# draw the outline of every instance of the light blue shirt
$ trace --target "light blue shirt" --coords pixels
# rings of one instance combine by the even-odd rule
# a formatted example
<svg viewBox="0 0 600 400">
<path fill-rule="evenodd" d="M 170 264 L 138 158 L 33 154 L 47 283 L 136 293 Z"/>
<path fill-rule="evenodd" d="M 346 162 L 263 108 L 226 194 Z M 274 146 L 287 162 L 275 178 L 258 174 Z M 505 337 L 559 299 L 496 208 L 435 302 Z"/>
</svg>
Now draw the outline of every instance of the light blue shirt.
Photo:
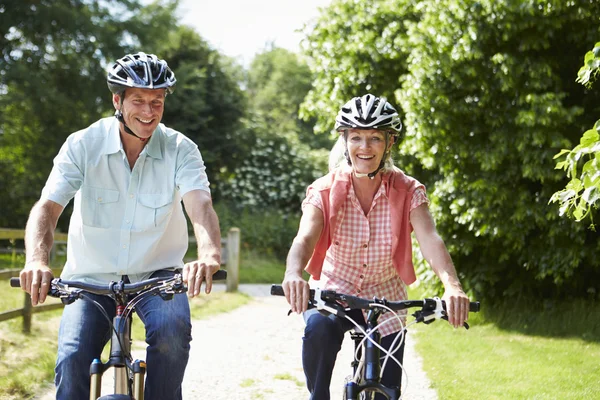
<svg viewBox="0 0 600 400">
<path fill-rule="evenodd" d="M 70 135 L 55 158 L 53 168 L 42 192 L 42 198 L 51 200 L 65 207 L 74 196 L 74 207 L 69 226 L 66 263 L 61 275 L 62 279 L 107 282 L 120 279 L 121 275 L 128 275 L 132 282 L 145 279 L 158 269 L 182 268 L 184 255 L 188 247 L 188 231 L 181 200 L 191 190 L 204 190 L 210 193 L 208 180 L 203 160 L 196 144 L 182 134 L 161 124 L 156 129 L 131 170 L 121 142 L 118 121 L 113 117 L 102 119 L 85 129 Z"/>
</svg>

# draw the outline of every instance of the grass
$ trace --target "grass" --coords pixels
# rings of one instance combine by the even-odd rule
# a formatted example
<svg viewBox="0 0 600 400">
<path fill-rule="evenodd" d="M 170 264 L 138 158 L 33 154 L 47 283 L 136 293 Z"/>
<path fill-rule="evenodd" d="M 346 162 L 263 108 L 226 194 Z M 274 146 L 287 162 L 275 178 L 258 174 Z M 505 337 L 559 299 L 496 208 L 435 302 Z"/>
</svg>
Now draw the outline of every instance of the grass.
<svg viewBox="0 0 600 400">
<path fill-rule="evenodd" d="M 56 340 L 61 310 L 53 311 L 35 314 L 32 320 L 32 332 L 26 336 L 22 332 L 22 319 L 18 318 L 6 321 L 0 322 L 0 399 L 29 399 L 37 392 L 42 384 L 52 381 L 54 376 L 54 367 L 56 352 Z M 0 310 L 4 311 L 23 307 L 24 295 L 20 289 L 10 288 L 8 281 L 1 281 L 0 290 L 3 294 L 0 298 Z M 50 298 L 47 303 L 59 300 Z"/>
<path fill-rule="evenodd" d="M 580 300 L 552 309 L 541 307 L 520 307 L 507 304 L 497 304 L 495 309 L 482 303 L 482 309 L 487 311 L 481 315 L 473 314 L 470 319 L 471 330 L 455 330 L 446 323 L 439 321 L 433 324 L 414 326 L 417 352 L 423 357 L 424 367 L 441 400 L 466 399 L 520 399 L 535 400 L 595 398 L 600 392 L 600 362 L 600 344 L 598 340 L 600 306 L 589 302 L 585 308 Z M 568 321 L 576 319 L 581 322 L 570 325 Z M 414 292 L 410 297 L 419 297 Z"/>
<path fill-rule="evenodd" d="M 242 251 L 240 258 L 240 262 L 239 279 L 240 283 L 281 283 L 284 277 L 285 267 L 284 263 L 273 257 L 265 257 L 251 251 Z"/>
<path fill-rule="evenodd" d="M 300 387 L 304 387 L 305 386 L 305 382 L 299 380 L 295 377 L 288 373 L 279 373 L 281 374 L 276 374 L 273 379 L 282 380 L 287 380 L 292 382 L 296 384 L 296 386 Z"/>
</svg>

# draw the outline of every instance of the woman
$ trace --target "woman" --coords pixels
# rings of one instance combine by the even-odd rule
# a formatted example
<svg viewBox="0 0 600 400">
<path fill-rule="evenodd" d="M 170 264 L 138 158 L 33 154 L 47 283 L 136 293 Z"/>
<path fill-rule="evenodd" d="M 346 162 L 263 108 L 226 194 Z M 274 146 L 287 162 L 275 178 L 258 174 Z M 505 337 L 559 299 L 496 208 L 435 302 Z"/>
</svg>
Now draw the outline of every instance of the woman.
<svg viewBox="0 0 600 400">
<path fill-rule="evenodd" d="M 391 300 L 406 299 L 406 287 L 416 280 L 412 261 L 411 232 L 414 230 L 421 252 L 444 285 L 449 321 L 455 327 L 461 326 L 467 320 L 469 300 L 462 289 L 450 256 L 430 214 L 424 186 L 395 167 L 390 157 L 391 148 L 398 136 L 402 126 L 397 112 L 385 99 L 367 94 L 352 99 L 343 106 L 337 115 L 335 129 L 341 134 L 330 156 L 330 173 L 310 185 L 302 206 L 303 212 L 298 233 L 289 251 L 283 286 L 286 298 L 294 312 L 303 313 L 306 324 L 303 341 L 303 366 L 312 400 L 327 400 L 333 367 L 345 333 L 353 326 L 347 321 L 331 315 L 325 316 L 313 309 L 307 311 L 309 285 L 365 298 L 382 297 Z M 401 323 L 389 312 L 380 317 L 380 322 L 388 320 L 380 329 L 383 347 L 389 349 L 396 335 L 402 328 Z M 399 366 L 391 362 L 387 363 L 381 382 L 387 386 L 400 386 L 401 371 Z M 311 274 L 310 282 L 306 282 L 302 276 L 303 268 Z M 394 355 L 401 362 L 404 348 L 400 348 Z M 357 322 L 364 323 L 362 313 L 356 313 Z M 377 395 L 376 400 L 383 399 L 383 395 Z"/>
</svg>

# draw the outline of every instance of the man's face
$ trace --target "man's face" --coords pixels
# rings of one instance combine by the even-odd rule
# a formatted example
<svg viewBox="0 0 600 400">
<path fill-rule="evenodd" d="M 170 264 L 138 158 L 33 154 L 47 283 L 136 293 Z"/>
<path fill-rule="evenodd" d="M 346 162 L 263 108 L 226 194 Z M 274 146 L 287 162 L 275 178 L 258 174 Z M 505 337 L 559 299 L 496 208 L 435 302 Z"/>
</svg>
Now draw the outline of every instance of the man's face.
<svg viewBox="0 0 600 400">
<path fill-rule="evenodd" d="M 150 137 L 160 122 L 163 116 L 165 99 L 165 89 L 150 89 L 128 88 L 124 94 L 124 98 L 122 104 L 120 95 L 113 95 L 113 103 L 116 109 L 120 109 L 123 115 L 124 120 L 128 127 L 138 136 L 145 139 Z"/>
</svg>

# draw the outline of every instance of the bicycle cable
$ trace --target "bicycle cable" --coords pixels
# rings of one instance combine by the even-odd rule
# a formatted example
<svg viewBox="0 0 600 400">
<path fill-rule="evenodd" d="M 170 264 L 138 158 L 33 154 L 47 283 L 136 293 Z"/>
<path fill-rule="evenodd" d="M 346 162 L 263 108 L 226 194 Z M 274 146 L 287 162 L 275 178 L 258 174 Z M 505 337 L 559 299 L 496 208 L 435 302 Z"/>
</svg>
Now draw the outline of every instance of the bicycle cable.
<svg viewBox="0 0 600 400">
<path fill-rule="evenodd" d="M 82 292 L 78 292 L 78 296 L 79 295 L 81 299 L 89 301 L 97 307 L 105 318 L 106 318 L 109 324 L 110 328 L 115 334 L 120 345 L 122 349 L 123 347 L 123 343 L 122 343 L 117 331 L 113 324 L 111 319 L 108 315 L 108 314 L 102 305 L 97 301 L 90 297 L 89 298 L 87 293 Z"/>
<path fill-rule="evenodd" d="M 365 337 L 361 341 L 355 353 L 355 359 L 357 359 L 358 350 L 363 346 L 365 341 L 368 340 L 382 350 L 385 355 L 379 358 L 384 360 L 380 370 L 380 378 L 382 378 L 388 360 L 391 358 L 397 363 L 401 370 L 401 373 L 404 375 L 407 386 L 409 379 L 408 374 L 402 363 L 398 361 L 396 357 L 392 355 L 400 349 L 405 339 L 405 330 L 408 326 L 405 326 L 401 315 L 385 305 L 376 303 L 372 306 L 382 308 L 387 311 L 391 312 L 394 316 L 378 324 L 371 332 L 378 330 L 384 325 L 391 322 L 395 318 L 400 322 L 401 328 L 391 345 L 389 350 L 385 349 L 377 343 L 365 332 L 361 330 Z M 357 368 L 357 373 L 354 378 L 355 382 L 360 372 Z M 396 348 L 394 346 L 399 337 L 400 341 Z M 402 400 L 403 395 L 400 396 L 399 400 Z M 362 360 L 359 362 L 365 364 Z M 364 357 L 363 353 L 361 359 Z M 349 317 L 345 317 L 351 319 Z"/>
</svg>

